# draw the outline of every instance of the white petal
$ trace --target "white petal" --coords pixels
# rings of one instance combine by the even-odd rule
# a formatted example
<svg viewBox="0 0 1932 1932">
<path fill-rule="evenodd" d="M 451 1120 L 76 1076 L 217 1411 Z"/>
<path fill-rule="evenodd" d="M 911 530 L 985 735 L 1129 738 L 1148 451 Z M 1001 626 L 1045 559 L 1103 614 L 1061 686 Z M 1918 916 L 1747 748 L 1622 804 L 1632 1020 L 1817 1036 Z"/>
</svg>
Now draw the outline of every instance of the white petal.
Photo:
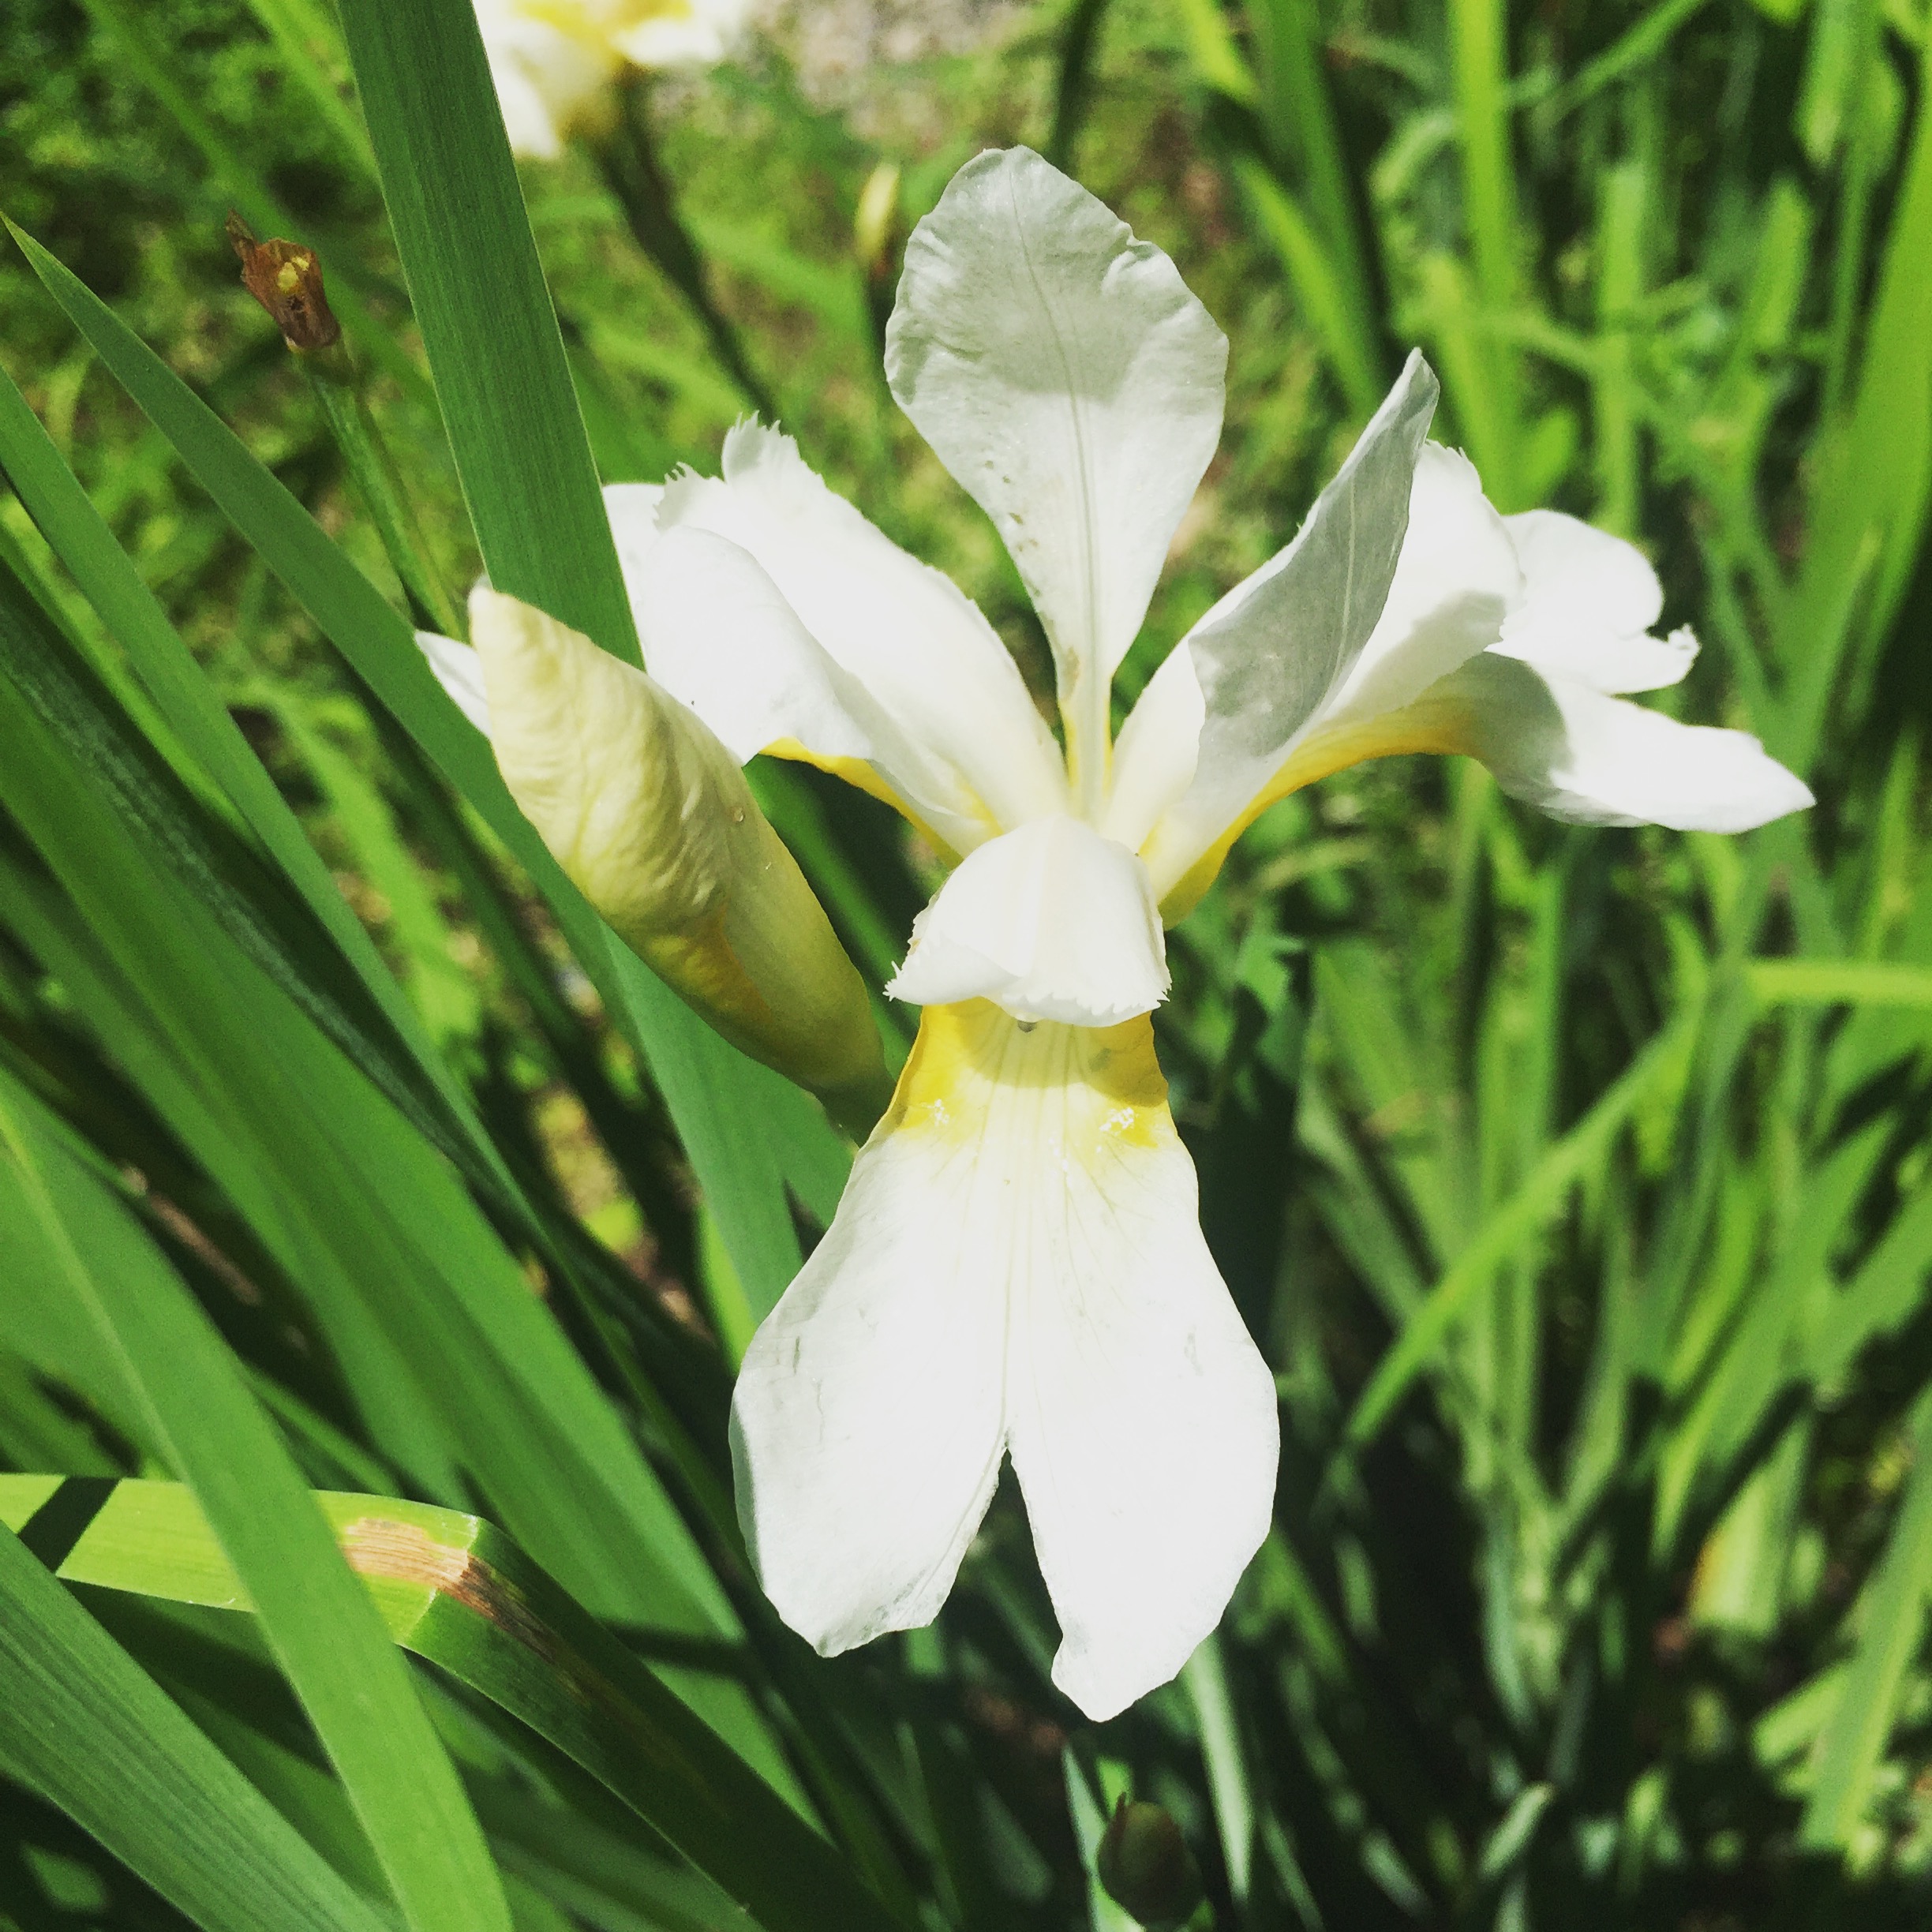
<svg viewBox="0 0 1932 1932">
<path fill-rule="evenodd" d="M 1500 651 L 1612 694 L 1648 691 L 1679 683 L 1696 657 L 1697 642 L 1691 631 L 1683 627 L 1662 639 L 1647 635 L 1662 612 L 1663 594 L 1654 571 L 1635 546 L 1565 515 L 1537 510 L 1506 519 L 1525 573 L 1525 594 L 1504 626 Z"/>
<path fill-rule="evenodd" d="M 481 659 L 472 647 L 436 633 L 418 631 L 414 633 L 416 642 L 446 691 L 465 716 L 487 739 L 491 734 L 490 713 Z"/>
<path fill-rule="evenodd" d="M 1743 732 L 1689 725 L 1492 650 L 1468 662 L 1425 696 L 1421 706 L 1461 709 L 1465 749 L 1488 763 L 1505 790 L 1559 818 L 1591 824 L 1655 823 L 1675 829 L 1732 833 L 1746 830 L 1811 805 L 1813 796 L 1801 781 L 1765 753 L 1758 739 Z"/>
<path fill-rule="evenodd" d="M 958 850 L 967 851 L 995 832 L 987 809 L 947 769 L 935 765 L 809 633 L 758 563 L 736 544 L 695 526 L 679 526 L 653 541 L 647 565 L 631 573 L 631 592 L 648 670 L 668 691 L 689 705 L 742 762 L 768 749 L 808 758 L 882 795 Z"/>
<path fill-rule="evenodd" d="M 992 517 L 1028 587 L 1053 643 L 1069 729 L 1104 731 L 1108 682 L 1137 631 L 1176 527 L 1218 443 L 1224 399 L 1226 342 L 1166 254 L 1133 235 L 1105 206 L 1029 149 L 985 152 L 961 168 L 912 236 L 887 339 L 886 366 L 893 393 L 956 479 Z"/>
<path fill-rule="evenodd" d="M 636 492 L 606 492 L 620 557 L 635 599 L 648 574 L 650 546 L 657 532 L 683 526 L 709 530 L 738 545 L 758 560 L 804 626 L 834 661 L 858 680 L 886 715 L 934 762 L 957 774 L 962 793 L 980 799 L 998 823 L 1007 826 L 1064 806 L 1066 785 L 1060 754 L 1004 644 L 975 607 L 949 580 L 894 545 L 807 467 L 790 438 L 747 421 L 727 436 L 721 480 L 683 474 L 664 487 L 650 526 Z"/>
<path fill-rule="evenodd" d="M 1107 803 L 1100 822 L 1103 832 L 1132 850 L 1140 851 L 1158 821 L 1188 790 L 1196 774 L 1206 707 L 1189 650 L 1177 646 L 1159 667 L 1125 721 L 1116 743 Z"/>
<path fill-rule="evenodd" d="M 595 32 L 567 32 L 564 25 L 537 17 L 510 0 L 477 0 L 478 23 L 513 153 L 530 158 L 555 159 L 570 128 L 592 110 L 620 69 L 618 57 Z"/>
<path fill-rule="evenodd" d="M 733 1402 L 732 1430 L 740 1517 L 764 1586 L 787 1622 L 828 1654 L 935 1615 L 989 1499 L 1009 1432 L 1044 1574 L 1065 1635 L 1054 1677 L 1091 1717 L 1104 1720 L 1175 1673 L 1219 1617 L 1268 1523 L 1279 1446 L 1273 1382 L 1228 1297 L 1198 1229 L 1194 1171 L 1174 1132 L 1145 1020 L 1111 1029 L 1020 1026 L 985 1004 L 929 1009 L 892 1109 L 859 1155 L 833 1227 L 750 1346 Z"/>
<path fill-rule="evenodd" d="M 1221 601 L 1184 639 L 1206 706 L 1196 769 L 1188 790 L 1163 817 L 1144 852 L 1162 897 L 1249 807 L 1286 758 L 1296 738 L 1350 675 L 1381 617 L 1403 546 L 1420 452 L 1440 388 L 1420 353 L 1415 354 L 1292 543 Z"/>
<path fill-rule="evenodd" d="M 1401 706 L 1505 633 L 1509 612 L 1525 596 L 1525 577 L 1509 528 L 1485 498 L 1476 468 L 1460 453 L 1425 442 L 1415 470 L 1407 533 L 1380 618 L 1350 673 L 1320 710 L 1320 722 L 1375 717 Z"/>
<path fill-rule="evenodd" d="M 661 6 L 640 22 L 613 34 L 613 43 L 627 59 L 646 69 L 709 66 L 730 57 L 746 35 L 751 9 L 748 0 L 684 0 L 683 4 Z"/>
<path fill-rule="evenodd" d="M 1261 781 L 1234 802 L 1257 769 L 1249 762 L 1230 766 L 1220 785 L 1206 782 L 1150 855 L 1163 894 L 1209 848 L 1312 731 L 1336 720 L 1368 717 L 1402 706 L 1457 665 L 1496 642 L 1508 608 L 1522 594 L 1522 575 L 1505 522 L 1485 500 L 1475 469 L 1459 454 L 1427 441 L 1421 445 L 1412 482 L 1406 531 L 1380 617 L 1351 668 L 1335 681 Z M 1117 749 L 1113 796 L 1103 828 L 1138 850 L 1158 820 L 1186 793 L 1195 773 L 1205 705 L 1189 650 L 1177 650 L 1161 667 L 1124 726 Z M 1255 580 L 1249 578 L 1216 608 L 1231 616 Z"/>
<path fill-rule="evenodd" d="M 915 922 L 908 958 L 887 991 L 901 1000 L 930 1006 L 986 998 L 1021 1020 L 1052 1020 L 1078 1025 L 1107 1025 L 1150 1010 L 1164 998 L 1169 984 L 1162 927 L 1144 866 L 1126 848 L 1068 815 L 1058 814 L 1030 823 L 978 848 L 965 859 Z"/>
</svg>

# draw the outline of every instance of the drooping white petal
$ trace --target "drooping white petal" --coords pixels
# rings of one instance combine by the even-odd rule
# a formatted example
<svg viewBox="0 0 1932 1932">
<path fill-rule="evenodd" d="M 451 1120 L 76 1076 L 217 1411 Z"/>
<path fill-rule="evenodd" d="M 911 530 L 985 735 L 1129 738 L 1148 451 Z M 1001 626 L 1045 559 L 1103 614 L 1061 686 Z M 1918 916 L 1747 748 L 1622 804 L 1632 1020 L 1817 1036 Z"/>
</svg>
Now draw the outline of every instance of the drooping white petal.
<svg viewBox="0 0 1932 1932">
<path fill-rule="evenodd" d="M 1803 781 L 1767 754 L 1754 736 L 1734 730 L 1692 726 L 1492 650 L 1472 660 L 1425 695 L 1421 706 L 1460 710 L 1465 749 L 1488 765 L 1505 790 L 1557 818 L 1575 822 L 1608 825 L 1653 823 L 1676 829 L 1730 833 L 1747 830 L 1812 804 L 1814 797 Z"/>
<path fill-rule="evenodd" d="M 827 1655 L 934 1616 L 990 1496 L 1008 1436 L 1063 1638 L 1054 1679 L 1092 1718 L 1104 1719 L 1174 1675 L 1214 1624 L 1268 1524 L 1279 1443 L 1272 1380 L 1234 1309 L 1200 1234 L 1193 1168 L 1174 1129 L 1145 1019 L 1108 1029 L 1021 1025 L 984 1003 L 928 1009 L 892 1108 L 860 1155 L 832 1228 L 750 1346 L 734 1399 L 732 1428 L 740 1518 L 766 1591 L 788 1622 Z"/>
<path fill-rule="evenodd" d="M 805 627 L 755 559 L 730 541 L 693 526 L 677 526 L 653 541 L 647 567 L 633 572 L 631 587 L 647 668 L 665 688 L 691 706 L 742 762 L 766 750 L 799 754 L 884 794 L 957 850 L 968 851 L 994 832 L 987 807 L 972 794 L 957 773 L 927 758 L 854 677 L 837 664 Z"/>
<path fill-rule="evenodd" d="M 1161 923 L 1145 868 L 1128 849 L 1069 815 L 1058 814 L 1029 823 L 979 847 L 966 858 L 915 923 L 908 957 L 887 991 L 901 1000 L 930 1006 L 985 998 L 1021 1020 L 1051 1020 L 1077 1025 L 1108 1025 L 1149 1011 L 1164 998 L 1169 984 Z"/>
<path fill-rule="evenodd" d="M 1687 627 L 1661 638 L 1648 635 L 1662 612 L 1663 593 L 1654 570 L 1635 546 L 1573 518 L 1553 511 L 1535 510 L 1506 519 L 1525 575 L 1524 595 L 1504 624 L 1500 651 L 1610 694 L 1660 689 L 1680 682 L 1695 659 L 1698 640 Z"/>
<path fill-rule="evenodd" d="M 1030 700 L 1016 664 L 983 616 L 949 579 L 901 550 L 806 466 L 790 438 L 747 421 L 726 437 L 721 479 L 681 475 L 657 493 L 635 485 L 605 492 L 620 557 L 635 600 L 650 577 L 651 550 L 659 535 L 677 527 L 708 530 L 737 545 L 757 560 L 810 634 L 934 765 L 949 769 L 1003 826 L 1064 806 L 1065 769 L 1050 733 Z"/>
<path fill-rule="evenodd" d="M 886 368 L 893 393 L 953 475 L 991 516 L 1027 586 L 1053 644 L 1074 754 L 1103 762 L 1106 687 L 1140 624 L 1174 532 L 1218 443 L 1224 398 L 1226 342 L 1165 253 L 1133 234 L 1103 204 L 1029 149 L 985 152 L 962 168 L 912 234 L 887 339 Z"/>
<path fill-rule="evenodd" d="M 1415 354 L 1292 543 L 1222 600 L 1183 640 L 1205 710 L 1190 785 L 1162 816 L 1143 852 L 1162 897 L 1246 811 L 1286 758 L 1297 736 L 1348 678 L 1381 618 L 1403 547 L 1420 453 L 1440 388 L 1420 353 Z M 1185 702 L 1184 674 L 1175 671 L 1162 686 L 1156 702 Z M 1172 736 L 1155 730 L 1147 734 L 1151 743 Z"/>
<path fill-rule="evenodd" d="M 446 691 L 465 716 L 486 738 L 491 736 L 491 718 L 481 660 L 474 648 L 436 633 L 417 630 L 414 634 L 416 642 Z"/>
</svg>

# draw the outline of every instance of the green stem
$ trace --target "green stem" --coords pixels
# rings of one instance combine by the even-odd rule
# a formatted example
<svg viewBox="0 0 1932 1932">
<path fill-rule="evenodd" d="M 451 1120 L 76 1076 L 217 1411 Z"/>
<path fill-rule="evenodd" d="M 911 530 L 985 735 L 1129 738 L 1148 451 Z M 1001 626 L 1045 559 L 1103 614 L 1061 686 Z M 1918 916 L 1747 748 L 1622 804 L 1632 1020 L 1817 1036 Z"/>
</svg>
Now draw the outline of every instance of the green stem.
<svg viewBox="0 0 1932 1932">
<path fill-rule="evenodd" d="M 1109 0 L 1073 0 L 1068 9 L 1059 36 L 1059 61 L 1054 117 L 1045 152 L 1046 159 L 1064 172 L 1073 174 L 1073 152 L 1085 119 L 1092 92 L 1093 51 Z"/>
<path fill-rule="evenodd" d="M 1329 88 L 1323 71 L 1310 0 L 1255 0 L 1249 9 L 1260 92 L 1260 118 L 1270 155 L 1279 170 L 1298 163 L 1305 185 L 1305 199 L 1327 243 L 1354 333 L 1360 339 L 1360 357 L 1381 376 L 1381 343 L 1362 230 Z"/>
<path fill-rule="evenodd" d="M 591 147 L 607 184 L 623 208 L 632 234 L 647 256 L 678 288 L 707 332 L 714 353 L 743 395 L 766 420 L 777 421 L 779 412 L 770 391 L 751 368 L 732 326 L 715 305 L 710 292 L 705 262 L 676 211 L 674 193 L 657 155 L 649 119 L 646 84 L 641 76 L 632 76 L 622 88 L 622 107 L 612 131 Z"/>
<path fill-rule="evenodd" d="M 414 625 L 453 637 L 461 636 L 454 605 L 433 567 L 414 509 L 379 429 L 354 387 L 352 373 L 339 346 L 298 357 L 399 581 Z"/>
</svg>

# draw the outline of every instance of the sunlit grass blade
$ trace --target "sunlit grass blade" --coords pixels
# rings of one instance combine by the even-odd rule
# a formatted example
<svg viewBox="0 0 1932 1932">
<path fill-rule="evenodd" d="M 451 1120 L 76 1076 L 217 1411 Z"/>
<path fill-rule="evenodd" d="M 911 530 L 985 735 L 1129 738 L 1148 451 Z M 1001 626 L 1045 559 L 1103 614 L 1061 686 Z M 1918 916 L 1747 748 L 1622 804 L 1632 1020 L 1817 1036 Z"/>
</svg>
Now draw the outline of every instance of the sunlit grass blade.
<svg viewBox="0 0 1932 1932">
<path fill-rule="evenodd" d="M 316 1499 L 350 1567 L 363 1578 L 390 1637 L 511 1713 L 599 1779 L 772 1932 L 884 1932 L 897 1922 L 852 1877 L 829 1845 L 722 1746 L 656 1679 L 492 1526 L 474 1516 L 380 1496 L 323 1492 Z M 256 1607 L 190 1493 L 173 1483 L 128 1481 L 113 1486 L 62 1557 L 58 1573 L 69 1582 L 244 1611 Z M 28 1521 L 50 1491 L 48 1478 L 0 1476 L 0 1525 Z"/>
<path fill-rule="evenodd" d="M 1598 1162 L 1607 1147 L 1657 1084 L 1669 1078 L 1694 1041 L 1693 1020 L 1682 1017 L 1649 1043 L 1631 1065 L 1579 1121 L 1554 1144 L 1515 1193 L 1489 1215 L 1378 1365 L 1349 1419 L 1347 1440 L 1357 1447 L 1374 1438 L 1500 1264 L 1556 1211 L 1573 1186 Z"/>
<path fill-rule="evenodd" d="M 345 1882 L 52 1578 L 7 1526 L 0 1526 L 0 1696 L 7 1715 L 0 1729 L 0 1770 L 44 1795 L 207 1932 L 380 1932 L 386 1920 Z M 31 1927 L 43 1922 L 32 1899 L 18 1896 L 0 1903 Z M 0 1509 L 18 1528 L 32 1513 Z M 60 1488 L 55 1479 L 40 1486 L 49 1495 Z"/>
<path fill-rule="evenodd" d="M 536 253 L 475 16 L 466 0 L 344 0 L 340 15 L 391 217 L 478 544 L 496 589 L 535 604 L 623 657 L 638 661 L 635 633 L 556 320 Z"/>
<path fill-rule="evenodd" d="M 1359 417 L 1371 416 L 1382 399 L 1383 384 L 1372 345 L 1359 327 L 1357 310 L 1329 245 L 1315 228 L 1297 198 L 1256 158 L 1243 155 L 1234 160 L 1233 170 L 1254 225 L 1279 256 L 1298 302 L 1334 366 L 1351 411 Z"/>
<path fill-rule="evenodd" d="M 1867 960 L 1779 959 L 1754 960 L 1747 969 L 1747 979 L 1754 994 L 1765 1005 L 1873 1006 L 1932 1010 L 1932 969 L 1906 964 Z"/>
<path fill-rule="evenodd" d="M 419 1082 L 467 1141 L 476 1166 L 512 1199 L 517 1192 L 470 1106 L 301 826 L 135 568 L 101 519 L 11 381 L 0 371 L 0 463 L 50 545 L 129 658 L 168 721 L 234 804 L 267 852 L 297 890 L 406 1049 Z"/>
<path fill-rule="evenodd" d="M 1900 1690 L 1924 1627 L 1929 1586 L 1932 1586 L 1932 1398 L 1920 1396 L 1911 1422 L 1912 1470 L 1884 1556 L 1852 1613 L 1856 1645 L 1838 1678 L 1836 1701 L 1814 1746 L 1814 1778 L 1799 1831 L 1802 1842 L 1815 1846 L 1844 1846 L 1855 1835 L 1873 1793 L 1873 1784 L 1895 1718 Z"/>
<path fill-rule="evenodd" d="M 1855 671 L 1896 616 L 1922 545 L 1932 500 L 1932 39 L 1925 49 L 1916 118 L 1878 272 L 1848 423 L 1824 425 L 1812 525 L 1798 585 L 1780 628 L 1779 653 L 1792 675 L 1772 747 L 1803 772 L 1819 747 L 1838 678 L 1848 660 Z"/>
<path fill-rule="evenodd" d="M 24 1263 L 50 1271 L 91 1317 L 168 1458 L 193 1487 L 225 1554 L 259 1608 L 265 1634 L 338 1771 L 410 1926 L 422 1932 L 507 1932 L 510 1920 L 496 1874 L 454 1771 L 364 1593 L 357 1587 L 279 1439 L 247 1391 L 233 1358 L 188 1292 L 106 1186 L 69 1151 L 58 1129 L 13 1081 L 0 1073 L 0 1185 L 14 1195 L 13 1226 L 39 1248 Z"/>
</svg>

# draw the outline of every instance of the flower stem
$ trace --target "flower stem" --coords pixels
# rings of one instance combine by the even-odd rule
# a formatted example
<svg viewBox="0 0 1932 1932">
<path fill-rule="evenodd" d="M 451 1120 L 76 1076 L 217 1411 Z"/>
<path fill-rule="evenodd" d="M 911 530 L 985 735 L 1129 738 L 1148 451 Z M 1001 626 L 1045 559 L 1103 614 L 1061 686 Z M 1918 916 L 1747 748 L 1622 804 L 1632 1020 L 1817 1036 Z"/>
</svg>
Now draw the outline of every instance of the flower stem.
<svg viewBox="0 0 1932 1932">
<path fill-rule="evenodd" d="M 608 185 L 622 207 L 634 237 L 646 254 L 682 293 L 709 335 L 714 352 L 739 389 L 766 420 L 775 422 L 779 414 L 771 392 L 752 369 L 733 328 L 710 297 L 703 260 L 677 213 L 672 189 L 659 160 L 649 119 L 646 84 L 642 76 L 632 74 L 621 85 L 622 107 L 611 132 L 590 145 Z"/>
</svg>

